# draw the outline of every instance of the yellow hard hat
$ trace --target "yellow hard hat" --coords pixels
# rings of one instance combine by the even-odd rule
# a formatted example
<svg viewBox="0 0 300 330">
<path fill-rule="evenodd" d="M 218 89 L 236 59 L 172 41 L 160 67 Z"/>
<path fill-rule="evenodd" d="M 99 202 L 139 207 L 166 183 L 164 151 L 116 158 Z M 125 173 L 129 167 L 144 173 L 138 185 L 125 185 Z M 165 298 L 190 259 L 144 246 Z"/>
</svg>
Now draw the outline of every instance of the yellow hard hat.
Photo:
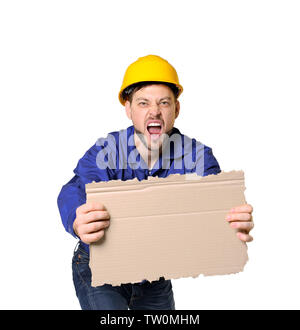
<svg viewBox="0 0 300 330">
<path fill-rule="evenodd" d="M 122 96 L 122 93 L 124 89 L 133 84 L 140 82 L 145 82 L 150 81 L 171 83 L 177 86 L 179 91 L 178 96 L 182 93 L 183 87 L 179 83 L 179 81 L 177 73 L 173 66 L 164 59 L 159 56 L 153 55 L 146 55 L 148 56 L 141 57 L 136 61 L 131 64 L 127 69 L 124 76 L 122 85 L 119 94 L 119 99 L 122 105 L 124 105 L 125 101 Z"/>
</svg>

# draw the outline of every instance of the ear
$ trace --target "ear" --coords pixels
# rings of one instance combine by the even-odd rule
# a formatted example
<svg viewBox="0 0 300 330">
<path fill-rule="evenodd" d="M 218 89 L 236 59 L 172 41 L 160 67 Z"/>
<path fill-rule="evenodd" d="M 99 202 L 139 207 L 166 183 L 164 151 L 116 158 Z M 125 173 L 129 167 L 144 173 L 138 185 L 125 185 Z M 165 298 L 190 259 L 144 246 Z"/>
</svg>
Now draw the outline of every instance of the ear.
<svg viewBox="0 0 300 330">
<path fill-rule="evenodd" d="M 132 116 L 131 115 L 131 109 L 130 102 L 127 100 L 125 103 L 125 108 L 127 117 L 131 120 Z"/>
<path fill-rule="evenodd" d="M 177 99 L 176 101 L 175 116 L 175 120 L 178 116 L 180 111 L 180 103 Z"/>
</svg>

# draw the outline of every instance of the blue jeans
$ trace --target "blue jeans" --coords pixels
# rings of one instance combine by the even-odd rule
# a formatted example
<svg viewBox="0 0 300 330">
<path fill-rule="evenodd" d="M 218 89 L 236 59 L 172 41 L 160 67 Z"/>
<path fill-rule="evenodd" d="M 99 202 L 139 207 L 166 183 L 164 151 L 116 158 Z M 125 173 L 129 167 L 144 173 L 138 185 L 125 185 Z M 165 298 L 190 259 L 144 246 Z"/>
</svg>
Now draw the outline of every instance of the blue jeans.
<svg viewBox="0 0 300 330">
<path fill-rule="evenodd" d="M 120 286 L 113 286 L 109 284 L 105 284 L 101 286 L 95 287 L 91 287 L 91 271 L 89 267 L 89 255 L 79 243 L 78 249 L 74 251 L 74 255 L 72 260 L 73 280 L 78 299 L 83 310 L 128 310 L 128 308 L 132 310 L 175 310 L 175 305 L 172 287 L 171 280 L 166 280 L 161 276 L 159 280 L 150 282 L 121 284 Z"/>
</svg>

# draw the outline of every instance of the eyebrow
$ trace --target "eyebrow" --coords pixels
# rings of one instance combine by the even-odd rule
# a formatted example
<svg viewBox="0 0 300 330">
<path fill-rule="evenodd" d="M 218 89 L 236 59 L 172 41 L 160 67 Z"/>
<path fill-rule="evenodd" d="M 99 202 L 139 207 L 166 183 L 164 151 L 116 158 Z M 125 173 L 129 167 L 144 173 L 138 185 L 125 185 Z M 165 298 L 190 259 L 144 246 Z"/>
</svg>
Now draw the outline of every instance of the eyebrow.
<svg viewBox="0 0 300 330">
<path fill-rule="evenodd" d="M 169 100 L 171 100 L 171 97 L 164 97 L 160 99 L 160 101 L 164 99 Z"/>
<path fill-rule="evenodd" d="M 135 100 L 137 101 L 141 100 L 150 101 L 148 99 L 141 97 L 140 97 Z M 167 96 L 162 98 L 158 101 L 162 101 L 163 99 L 172 100 L 170 99 L 172 98 Z"/>
</svg>

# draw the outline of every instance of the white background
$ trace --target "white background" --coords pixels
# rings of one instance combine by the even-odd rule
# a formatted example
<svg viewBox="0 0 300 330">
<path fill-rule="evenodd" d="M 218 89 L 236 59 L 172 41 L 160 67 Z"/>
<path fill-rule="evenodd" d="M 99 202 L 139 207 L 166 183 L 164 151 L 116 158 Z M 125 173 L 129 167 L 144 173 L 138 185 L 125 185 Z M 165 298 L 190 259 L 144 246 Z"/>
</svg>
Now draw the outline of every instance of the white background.
<svg viewBox="0 0 300 330">
<path fill-rule="evenodd" d="M 299 175 L 300 47 L 300 7 L 298 1 L 179 1 L 175 0 L 129 1 L 11 1 L 0 2 L 0 71 L 1 149 L 0 309 L 80 309 L 72 283 L 71 260 L 76 241 L 62 226 L 56 202 L 61 186 L 71 179 L 76 163 L 98 138 L 131 125 L 117 97 L 126 67 L 140 56 L 155 54 L 167 59 L 177 70 L 184 92 L 180 97 L 181 113 L 174 125 L 183 133 L 200 141 L 211 147 L 223 170 L 245 170 L 247 201 L 254 206 L 254 241 L 248 245 L 249 260 L 243 272 L 235 275 L 178 279 L 173 281 L 176 309 L 295 309 L 300 307 L 300 261 Z"/>
</svg>

